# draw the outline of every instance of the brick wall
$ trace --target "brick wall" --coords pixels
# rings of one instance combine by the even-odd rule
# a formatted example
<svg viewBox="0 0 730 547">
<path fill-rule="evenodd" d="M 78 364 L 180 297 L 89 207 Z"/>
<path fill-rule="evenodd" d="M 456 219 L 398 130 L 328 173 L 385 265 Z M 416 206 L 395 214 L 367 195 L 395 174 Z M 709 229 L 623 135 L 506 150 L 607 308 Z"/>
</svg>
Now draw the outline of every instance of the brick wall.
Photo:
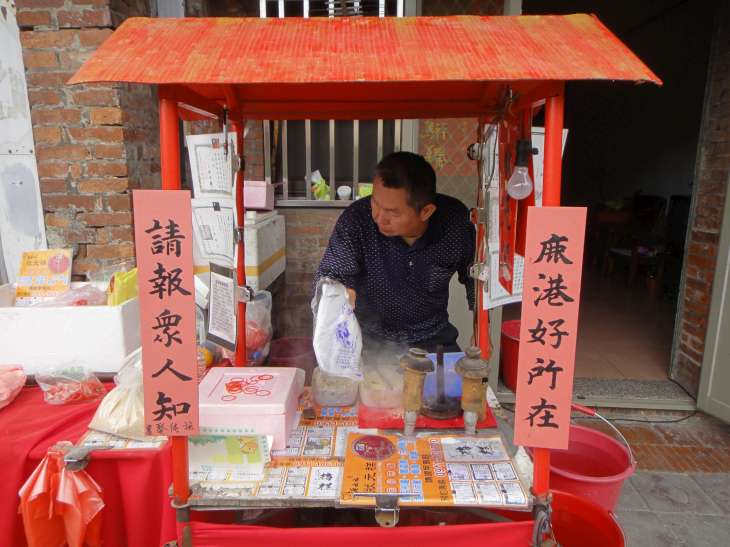
<svg viewBox="0 0 730 547">
<path fill-rule="evenodd" d="M 690 220 L 683 281 L 680 296 L 671 375 L 692 393 L 697 393 L 700 368 L 702 362 L 712 287 L 716 265 L 717 249 L 730 168 L 730 6 L 726 3 L 719 3 L 715 25 L 705 105 L 703 116 Z"/>
<path fill-rule="evenodd" d="M 17 0 L 18 15 L 35 140 L 41 191 L 49 245 L 74 248 L 74 275 L 100 279 L 132 263 L 133 251 L 129 188 L 159 186 L 159 151 L 155 91 L 148 87 L 112 86 L 67 86 L 66 82 L 81 65 L 112 32 L 112 25 L 127 16 L 145 14 L 146 2 L 137 0 Z"/>
</svg>

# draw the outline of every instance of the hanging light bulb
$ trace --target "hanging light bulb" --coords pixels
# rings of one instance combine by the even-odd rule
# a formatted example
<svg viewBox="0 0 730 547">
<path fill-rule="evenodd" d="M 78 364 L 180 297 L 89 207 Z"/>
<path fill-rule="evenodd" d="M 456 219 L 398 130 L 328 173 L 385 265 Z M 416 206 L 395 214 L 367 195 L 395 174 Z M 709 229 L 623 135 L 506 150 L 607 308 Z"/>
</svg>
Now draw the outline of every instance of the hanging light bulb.
<svg viewBox="0 0 730 547">
<path fill-rule="evenodd" d="M 534 186 L 533 182 L 529 174 L 528 167 L 529 154 L 533 153 L 530 141 L 520 139 L 517 143 L 517 156 L 513 172 L 508 181 L 506 189 L 508 194 L 512 199 L 519 200 L 525 199 L 532 193 Z"/>
</svg>

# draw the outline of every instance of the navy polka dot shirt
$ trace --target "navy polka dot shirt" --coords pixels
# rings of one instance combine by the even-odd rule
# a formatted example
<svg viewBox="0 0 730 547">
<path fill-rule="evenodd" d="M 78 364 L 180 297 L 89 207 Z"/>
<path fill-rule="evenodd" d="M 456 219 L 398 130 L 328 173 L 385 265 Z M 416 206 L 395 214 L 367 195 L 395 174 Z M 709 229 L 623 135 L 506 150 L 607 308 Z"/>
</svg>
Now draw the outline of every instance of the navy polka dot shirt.
<svg viewBox="0 0 730 547">
<path fill-rule="evenodd" d="M 347 208 L 338 220 L 315 276 L 315 283 L 321 276 L 336 279 L 357 292 L 355 312 L 364 333 L 370 336 L 410 344 L 430 339 L 448 325 L 447 310 L 450 278 L 457 272 L 460 282 L 465 285 L 469 308 L 474 308 L 474 282 L 469 276 L 469 268 L 473 261 L 475 246 L 475 229 L 469 218 L 469 212 L 465 205 L 455 198 L 438 194 L 435 201 L 437 209 L 430 219 L 427 232 L 410 247 L 401 237 L 388 237 L 381 234 L 372 218 L 370 197 L 360 199 Z"/>
</svg>

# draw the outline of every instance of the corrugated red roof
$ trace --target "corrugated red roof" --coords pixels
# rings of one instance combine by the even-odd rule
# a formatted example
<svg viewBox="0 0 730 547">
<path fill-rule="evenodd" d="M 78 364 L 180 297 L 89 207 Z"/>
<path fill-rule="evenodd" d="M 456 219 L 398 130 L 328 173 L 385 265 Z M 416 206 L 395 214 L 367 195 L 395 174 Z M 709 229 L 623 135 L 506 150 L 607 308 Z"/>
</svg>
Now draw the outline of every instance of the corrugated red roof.
<svg viewBox="0 0 730 547">
<path fill-rule="evenodd" d="M 580 14 L 564 16 L 479 17 L 470 16 L 394 18 L 268 18 L 189 18 L 185 19 L 133 18 L 126 20 L 78 71 L 69 83 L 118 82 L 182 85 L 209 99 L 225 100 L 224 86 L 233 86 L 242 103 L 268 110 L 274 101 L 289 105 L 289 118 L 301 110 L 291 105 L 299 100 L 388 102 L 408 96 L 418 103 L 453 101 L 455 112 L 477 109 L 487 101 L 494 83 L 581 80 L 618 80 L 661 83 L 659 79 L 594 16 Z"/>
</svg>

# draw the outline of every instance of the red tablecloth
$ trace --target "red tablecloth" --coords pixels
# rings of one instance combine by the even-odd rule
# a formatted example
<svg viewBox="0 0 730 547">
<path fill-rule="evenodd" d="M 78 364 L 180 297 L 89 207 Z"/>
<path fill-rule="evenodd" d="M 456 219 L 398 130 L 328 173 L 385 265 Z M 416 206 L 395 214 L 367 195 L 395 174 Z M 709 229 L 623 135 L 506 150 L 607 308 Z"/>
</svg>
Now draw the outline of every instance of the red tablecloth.
<svg viewBox="0 0 730 547">
<path fill-rule="evenodd" d="M 171 482 L 170 450 L 167 445 L 160 450 L 130 450 L 100 451 L 93 453 L 86 471 L 101 485 L 105 507 L 103 511 L 102 536 L 105 547 L 156 547 L 175 538 L 175 517 L 169 501 L 168 488 Z M 18 490 L 43 457 L 50 445 L 62 440 L 76 442 L 84 434 L 99 402 L 55 406 L 45 403 L 39 388 L 25 388 L 14 402 L 0 411 L 0 468 L 3 479 L 0 491 L 0 534 L 3 546 L 25 546 L 22 521 L 18 513 Z"/>
</svg>

